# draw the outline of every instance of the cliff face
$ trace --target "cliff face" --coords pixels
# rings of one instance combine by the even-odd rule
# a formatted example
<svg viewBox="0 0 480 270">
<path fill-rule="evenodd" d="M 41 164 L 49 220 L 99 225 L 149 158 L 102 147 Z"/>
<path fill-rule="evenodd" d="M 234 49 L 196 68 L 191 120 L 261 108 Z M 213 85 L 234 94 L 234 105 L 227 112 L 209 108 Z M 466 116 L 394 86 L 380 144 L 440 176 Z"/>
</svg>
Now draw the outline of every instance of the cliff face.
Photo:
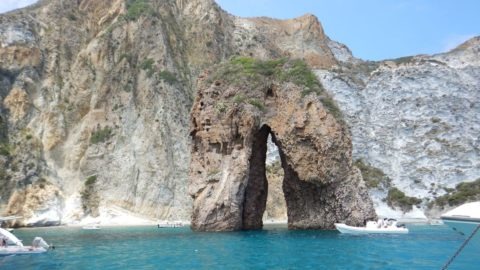
<svg viewBox="0 0 480 270">
<path fill-rule="evenodd" d="M 31 7 L 0 16 L 0 40 L 1 148 L 1 208 L 5 214 L 17 214 L 27 217 L 17 225 L 40 225 L 76 222 L 88 215 L 100 216 L 100 220 L 107 220 L 118 207 L 149 217 L 163 219 L 190 219 L 191 201 L 187 193 L 187 183 L 189 160 L 188 118 L 194 95 L 197 75 L 206 67 L 237 54 L 261 58 L 271 58 L 283 56 L 305 57 L 313 66 L 329 67 L 335 60 L 324 42 L 326 38 L 318 21 L 311 15 L 285 22 L 269 19 L 242 19 L 225 14 L 213 1 L 170 1 L 118 0 L 114 1 L 72 0 L 68 1 L 44 0 Z M 297 49 L 300 36 L 312 45 L 306 50 Z M 33 196 L 39 201 L 28 206 L 24 202 Z M 36 192 L 46 188 L 52 192 Z M 282 35 L 274 35 L 280 29 Z"/>
<path fill-rule="evenodd" d="M 480 174 L 480 107 L 478 103 L 480 96 L 480 39 L 476 37 L 450 52 L 431 56 L 423 55 L 370 63 L 357 60 L 345 62 L 333 69 L 317 71 L 317 76 L 334 97 L 344 113 L 352 132 L 354 159 L 361 159 L 382 170 L 391 180 L 391 184 L 410 196 L 424 200 L 417 206 L 422 209 L 428 209 L 427 204 L 435 198 L 444 194 L 458 183 L 477 179 Z M 393 213 L 381 200 L 387 196 L 387 191 L 375 186 L 371 192 L 376 202 L 377 212 L 386 215 L 403 215 L 400 211 Z M 423 217 L 423 213 L 414 206 L 412 211 L 406 216 Z"/>
<path fill-rule="evenodd" d="M 132 211 L 146 217 L 161 219 L 190 219 L 192 201 L 187 192 L 188 167 L 190 162 L 188 128 L 190 111 L 196 91 L 196 78 L 205 68 L 237 55 L 263 59 L 286 57 L 303 59 L 312 67 L 318 69 L 317 74 L 326 89 L 338 102 L 352 131 L 353 158 L 363 158 L 376 167 L 383 169 L 395 185 L 411 195 L 432 197 L 430 183 L 435 182 L 434 192 L 441 193 L 441 186 L 451 186 L 459 181 L 470 180 L 479 171 L 478 124 L 478 61 L 478 39 L 448 54 L 416 57 L 405 63 L 382 62 L 370 63 L 353 58 L 346 47 L 328 39 L 317 19 L 310 15 L 284 21 L 265 18 L 244 19 L 228 15 L 211 0 L 121 0 L 107 1 L 85 0 L 44 0 L 31 7 L 0 15 L 0 209 L 3 214 L 17 214 L 27 217 L 17 225 L 45 225 L 75 222 L 93 214 L 105 222 L 120 212 Z M 406 116 L 397 119 L 398 111 Z"/>
</svg>

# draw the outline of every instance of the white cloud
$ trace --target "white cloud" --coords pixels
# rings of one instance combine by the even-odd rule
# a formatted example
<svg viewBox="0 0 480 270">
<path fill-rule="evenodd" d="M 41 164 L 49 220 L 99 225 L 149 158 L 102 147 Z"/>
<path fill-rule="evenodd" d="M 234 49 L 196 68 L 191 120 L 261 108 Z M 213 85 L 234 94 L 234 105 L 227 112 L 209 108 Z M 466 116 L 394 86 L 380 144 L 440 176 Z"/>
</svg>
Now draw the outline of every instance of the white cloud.
<svg viewBox="0 0 480 270">
<path fill-rule="evenodd" d="M 3 13 L 9 11 L 27 6 L 37 2 L 37 0 L 0 0 L 0 13 Z"/>
<path fill-rule="evenodd" d="M 444 39 L 443 46 L 443 51 L 447 52 L 455 48 L 466 41 L 476 36 L 475 34 L 466 34 L 462 35 L 456 34 L 455 35 L 451 35 Z"/>
</svg>

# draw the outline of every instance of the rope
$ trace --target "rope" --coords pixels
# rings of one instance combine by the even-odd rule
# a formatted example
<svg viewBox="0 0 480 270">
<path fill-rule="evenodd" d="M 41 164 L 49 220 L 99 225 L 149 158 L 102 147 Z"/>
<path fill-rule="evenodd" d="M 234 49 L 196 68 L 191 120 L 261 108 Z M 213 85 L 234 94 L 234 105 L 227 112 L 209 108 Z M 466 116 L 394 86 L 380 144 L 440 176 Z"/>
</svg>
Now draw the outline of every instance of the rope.
<svg viewBox="0 0 480 270">
<path fill-rule="evenodd" d="M 463 243 L 455 253 L 448 261 L 443 267 L 442 270 L 446 270 L 453 261 L 461 252 L 464 248 L 469 242 L 477 232 L 480 228 L 480 225 L 478 225 L 472 233 Z"/>
</svg>

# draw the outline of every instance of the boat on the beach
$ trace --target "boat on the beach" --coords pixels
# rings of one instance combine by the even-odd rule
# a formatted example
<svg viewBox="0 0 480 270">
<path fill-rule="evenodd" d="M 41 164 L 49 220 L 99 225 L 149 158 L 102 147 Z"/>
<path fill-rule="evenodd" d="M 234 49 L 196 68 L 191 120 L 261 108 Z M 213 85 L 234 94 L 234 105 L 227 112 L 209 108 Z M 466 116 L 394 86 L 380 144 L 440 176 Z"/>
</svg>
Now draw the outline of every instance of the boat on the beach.
<svg viewBox="0 0 480 270">
<path fill-rule="evenodd" d="M 93 224 L 91 225 L 87 225 L 82 227 L 83 230 L 100 230 L 100 227 L 97 225 Z"/>
<path fill-rule="evenodd" d="M 47 252 L 50 246 L 40 237 L 35 237 L 33 241 L 31 246 L 24 246 L 21 240 L 20 240 L 14 235 L 8 231 L 4 229 L 0 228 L 0 256 L 14 255 L 31 254 L 35 254 Z"/>
<path fill-rule="evenodd" d="M 478 202 L 466 203 L 447 212 L 441 216 L 443 222 L 454 230 L 464 235 L 470 235 L 480 224 L 480 201 Z"/>
<path fill-rule="evenodd" d="M 410 231 L 406 228 L 401 226 L 397 226 L 397 221 L 393 219 L 388 220 L 368 221 L 365 227 L 357 227 L 351 226 L 341 223 L 335 223 L 335 226 L 338 231 L 345 234 L 406 234 Z"/>
<path fill-rule="evenodd" d="M 166 222 L 162 223 L 158 223 L 157 226 L 159 228 L 175 228 L 184 227 L 184 224 L 181 222 Z"/>
</svg>

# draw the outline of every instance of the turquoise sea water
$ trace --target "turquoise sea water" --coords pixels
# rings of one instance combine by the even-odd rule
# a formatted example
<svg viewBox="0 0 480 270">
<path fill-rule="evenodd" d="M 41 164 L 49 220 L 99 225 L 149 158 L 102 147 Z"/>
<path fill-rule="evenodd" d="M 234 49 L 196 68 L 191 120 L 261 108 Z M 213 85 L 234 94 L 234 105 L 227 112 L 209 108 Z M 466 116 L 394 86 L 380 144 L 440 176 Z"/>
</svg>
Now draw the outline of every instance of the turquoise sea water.
<svg viewBox="0 0 480 270">
<path fill-rule="evenodd" d="M 104 228 L 95 231 L 82 230 L 78 228 L 45 228 L 16 230 L 15 234 L 26 243 L 30 243 L 34 236 L 42 236 L 46 241 L 55 245 L 56 249 L 45 254 L 0 257 L 0 270 L 47 269 L 92 269 L 96 270 L 111 269 L 440 269 L 466 238 L 443 226 L 409 226 L 410 234 L 404 235 L 349 236 L 332 231 L 288 231 L 285 227 L 271 226 L 261 231 L 255 231 L 220 233 L 202 233 L 192 232 L 189 228 L 161 229 L 154 227 Z M 480 269 L 480 238 L 478 234 L 448 269 Z"/>
</svg>

